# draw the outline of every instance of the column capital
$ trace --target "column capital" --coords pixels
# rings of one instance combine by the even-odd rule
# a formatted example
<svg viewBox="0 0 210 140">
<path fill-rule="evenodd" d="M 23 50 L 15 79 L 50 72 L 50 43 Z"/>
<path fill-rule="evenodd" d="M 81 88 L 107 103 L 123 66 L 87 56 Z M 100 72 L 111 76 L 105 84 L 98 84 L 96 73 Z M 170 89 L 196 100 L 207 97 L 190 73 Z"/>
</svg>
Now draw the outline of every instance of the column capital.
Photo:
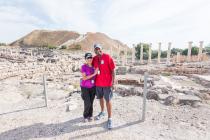
<svg viewBox="0 0 210 140">
<path fill-rule="evenodd" d="M 192 44 L 193 42 L 194 41 L 189 41 L 188 44 Z"/>
<path fill-rule="evenodd" d="M 152 47 L 152 43 L 149 43 L 149 46 Z"/>
</svg>

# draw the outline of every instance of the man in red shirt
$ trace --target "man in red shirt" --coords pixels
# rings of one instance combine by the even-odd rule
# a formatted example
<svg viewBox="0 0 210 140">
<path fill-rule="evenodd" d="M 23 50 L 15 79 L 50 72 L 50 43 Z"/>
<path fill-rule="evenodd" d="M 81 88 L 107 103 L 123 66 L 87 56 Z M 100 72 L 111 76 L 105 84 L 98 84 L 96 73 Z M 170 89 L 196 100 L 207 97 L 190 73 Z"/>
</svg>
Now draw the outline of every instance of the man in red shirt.
<svg viewBox="0 0 210 140">
<path fill-rule="evenodd" d="M 94 46 L 94 50 L 96 55 L 93 59 L 93 64 L 94 68 L 98 71 L 98 73 L 95 80 L 96 90 L 97 99 L 100 99 L 101 112 L 96 116 L 97 121 L 98 120 L 105 115 L 104 110 L 104 100 L 105 98 L 108 115 L 108 119 L 107 124 L 108 129 L 111 129 L 112 127 L 112 122 L 111 118 L 112 112 L 112 107 L 111 100 L 113 96 L 113 94 L 112 90 L 114 86 L 115 75 L 114 68 L 115 70 L 115 65 L 113 60 L 109 55 L 102 52 L 102 46 L 98 44 L 95 44 Z"/>
</svg>

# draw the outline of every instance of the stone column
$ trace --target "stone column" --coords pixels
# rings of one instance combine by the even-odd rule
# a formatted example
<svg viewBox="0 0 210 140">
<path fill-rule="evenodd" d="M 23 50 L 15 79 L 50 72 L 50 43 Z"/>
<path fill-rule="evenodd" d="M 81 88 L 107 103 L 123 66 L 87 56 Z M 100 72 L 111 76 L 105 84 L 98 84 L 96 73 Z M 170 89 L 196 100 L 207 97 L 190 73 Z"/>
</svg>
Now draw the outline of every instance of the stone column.
<svg viewBox="0 0 210 140">
<path fill-rule="evenodd" d="M 133 45 L 132 50 L 132 62 L 134 65 L 135 61 L 135 45 Z"/>
<path fill-rule="evenodd" d="M 160 63 L 161 55 L 161 42 L 159 42 L 158 45 L 159 45 L 158 52 L 158 63 Z"/>
<path fill-rule="evenodd" d="M 140 51 L 140 64 L 143 64 L 143 43 L 141 43 L 141 44 L 140 48 L 141 46 Z"/>
<path fill-rule="evenodd" d="M 151 60 L 152 50 L 151 52 L 152 43 L 150 43 L 149 48 L 148 60 L 148 64 L 151 64 Z"/>
<path fill-rule="evenodd" d="M 194 42 L 190 41 L 189 44 L 188 49 L 187 62 L 190 62 L 191 60 L 191 55 L 192 43 Z"/>
<path fill-rule="evenodd" d="M 177 58 L 176 62 L 179 63 L 180 63 L 180 52 L 177 52 Z"/>
<path fill-rule="evenodd" d="M 199 47 L 198 60 L 199 61 L 201 61 L 202 55 L 203 45 L 203 41 L 198 42 L 200 43 Z"/>
<path fill-rule="evenodd" d="M 170 59 L 171 51 L 171 42 L 168 43 L 167 58 L 167 65 L 171 64 L 170 63 Z"/>
<path fill-rule="evenodd" d="M 125 46 L 126 47 L 124 52 L 125 52 L 124 56 L 125 54 L 125 65 L 127 65 L 127 47 Z"/>
</svg>

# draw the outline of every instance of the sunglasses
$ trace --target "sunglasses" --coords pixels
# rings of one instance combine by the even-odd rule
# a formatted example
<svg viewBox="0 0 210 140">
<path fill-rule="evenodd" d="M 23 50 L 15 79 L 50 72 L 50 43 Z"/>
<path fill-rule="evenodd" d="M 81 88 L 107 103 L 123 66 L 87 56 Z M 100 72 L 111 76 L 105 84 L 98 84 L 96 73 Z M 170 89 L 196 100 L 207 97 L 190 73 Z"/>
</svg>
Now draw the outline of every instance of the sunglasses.
<svg viewBox="0 0 210 140">
<path fill-rule="evenodd" d="M 95 50 L 100 50 L 100 48 L 95 48 Z"/>
<path fill-rule="evenodd" d="M 85 58 L 88 59 L 92 59 L 92 57 L 87 57 L 89 58 Z"/>
</svg>

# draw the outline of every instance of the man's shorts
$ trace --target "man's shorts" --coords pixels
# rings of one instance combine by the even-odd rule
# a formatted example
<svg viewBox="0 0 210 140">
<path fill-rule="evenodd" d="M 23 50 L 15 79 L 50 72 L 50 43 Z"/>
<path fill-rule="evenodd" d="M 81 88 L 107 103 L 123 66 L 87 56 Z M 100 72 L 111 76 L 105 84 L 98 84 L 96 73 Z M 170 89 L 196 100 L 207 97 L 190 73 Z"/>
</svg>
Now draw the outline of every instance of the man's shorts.
<svg viewBox="0 0 210 140">
<path fill-rule="evenodd" d="M 96 87 L 96 93 L 97 99 L 100 99 L 104 97 L 104 98 L 108 103 L 112 98 L 113 96 L 112 87 Z"/>
</svg>

